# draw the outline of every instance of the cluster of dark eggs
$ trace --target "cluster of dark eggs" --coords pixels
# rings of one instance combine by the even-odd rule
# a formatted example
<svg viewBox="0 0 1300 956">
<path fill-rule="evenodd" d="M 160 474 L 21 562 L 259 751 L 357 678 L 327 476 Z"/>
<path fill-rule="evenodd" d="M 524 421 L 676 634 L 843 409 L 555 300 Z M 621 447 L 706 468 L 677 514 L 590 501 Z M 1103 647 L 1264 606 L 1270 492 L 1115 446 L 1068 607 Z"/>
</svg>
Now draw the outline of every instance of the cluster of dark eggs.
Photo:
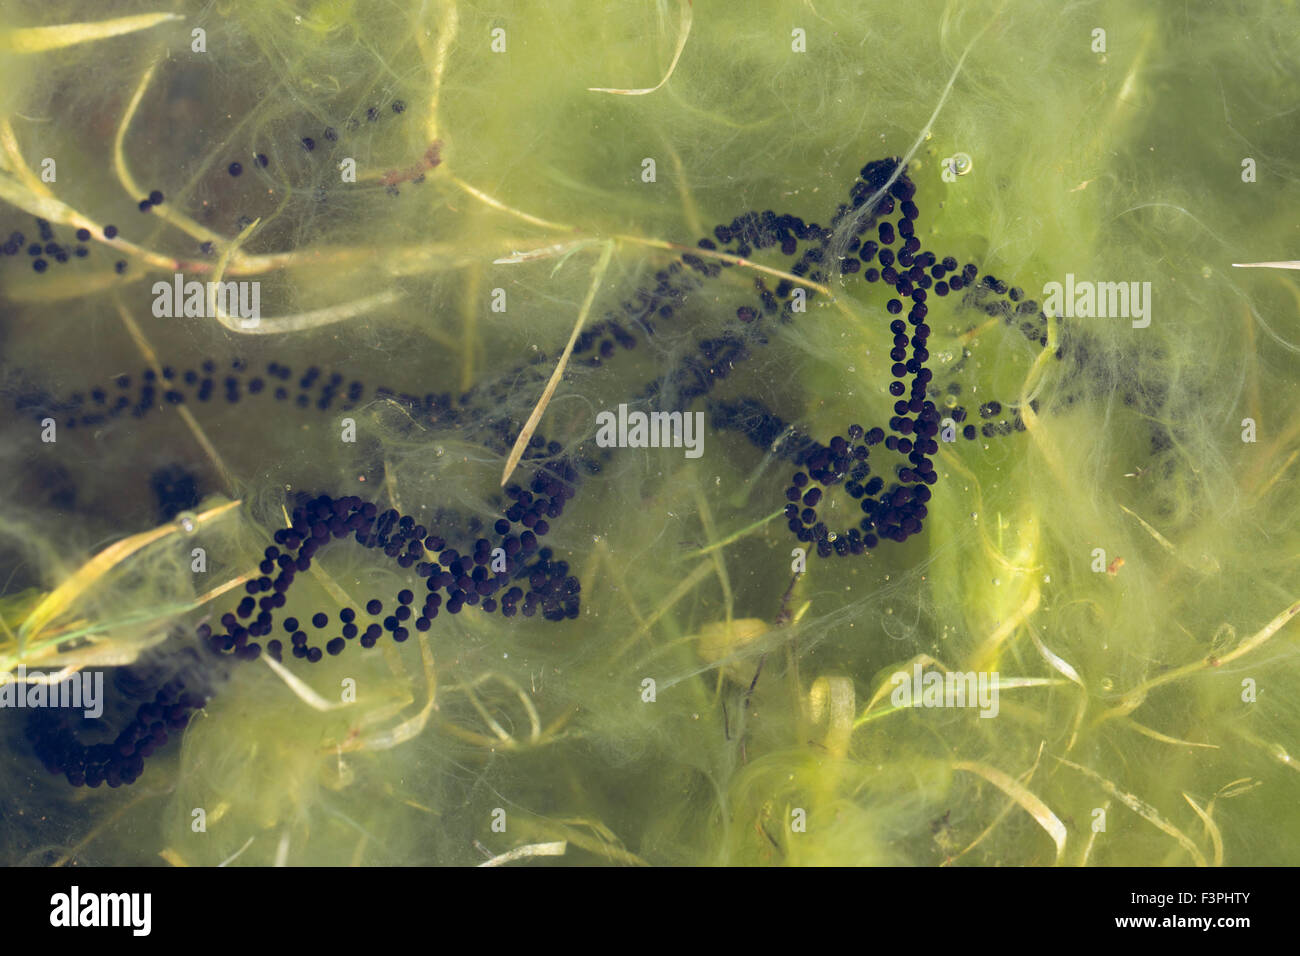
<svg viewBox="0 0 1300 956">
<path fill-rule="evenodd" d="M 88 229 L 80 228 L 75 231 L 76 244 L 60 243 L 57 239 L 52 224 L 42 218 L 36 218 L 35 222 L 39 241 L 28 242 L 28 237 L 19 230 L 13 231 L 0 247 L 0 253 L 15 257 L 25 255 L 30 258 L 32 270 L 39 274 L 47 273 L 51 264 L 64 265 L 76 259 L 86 259 L 90 253 L 87 244 L 93 237 Z M 111 239 L 117 236 L 117 227 L 107 226 L 104 231 L 105 238 Z M 120 274 L 126 271 L 127 265 L 125 261 L 120 260 L 115 263 L 115 271 Z"/>
<path fill-rule="evenodd" d="M 71 785 L 95 788 L 106 782 L 111 788 L 133 783 L 143 772 L 145 760 L 169 742 L 169 732 L 178 732 L 186 727 L 193 712 L 203 706 L 208 698 L 207 690 L 187 689 L 184 681 L 174 678 L 157 691 L 152 700 L 138 706 L 133 719 L 126 724 L 113 741 L 87 745 L 82 743 L 69 723 L 69 717 L 57 709 L 35 709 L 28 717 L 26 733 L 38 758 L 51 774 L 63 774 Z"/>
<path fill-rule="evenodd" d="M 234 612 L 223 615 L 220 630 L 203 624 L 198 633 L 214 650 L 253 660 L 262 653 L 261 639 L 266 639 L 266 651 L 279 660 L 284 649 L 281 640 L 273 636 L 277 611 L 284 607 L 295 576 L 309 569 L 318 551 L 333 539 L 351 538 L 364 548 L 378 550 L 404 570 L 411 568 L 424 583 L 420 604 L 413 589 L 401 588 L 389 606 L 378 596 L 370 597 L 357 609 L 345 608 L 338 613 L 339 631 L 321 647 L 311 645 L 305 624 L 290 616 L 281 622 L 294 656 L 315 663 L 325 654 L 338 655 L 353 638 L 364 648 L 373 647 L 385 633 L 401 644 L 415 631 L 426 632 L 441 611 L 456 615 L 469 606 L 511 617 L 540 615 L 549 622 L 575 618 L 579 612 L 580 583 L 568 573 L 567 562 L 553 560 L 551 549 L 541 548 L 538 539 L 550 529 L 540 514 L 560 514 L 573 486 L 552 477 L 538 477 L 538 495 L 512 485 L 515 503 L 494 526 L 499 539 L 477 538 L 471 550 L 463 555 L 411 517 L 352 496 L 334 499 L 324 495 L 294 509 L 291 527 L 277 531 L 259 566 L 259 575 L 245 583 L 246 594 Z M 332 619 L 325 609 L 304 620 L 316 631 L 329 630 Z M 524 531 L 511 533 L 517 523 Z"/>
<path fill-rule="evenodd" d="M 16 229 L 0 244 L 0 254 L 13 257 L 24 255 L 30 257 L 31 267 L 37 274 L 46 274 L 52 265 L 62 265 L 88 257 L 91 231 L 82 227 L 75 231 L 76 244 L 57 241 L 51 222 L 37 217 L 36 224 L 39 241 L 28 242 L 28 235 Z M 153 189 L 135 204 L 141 213 L 148 213 L 165 202 L 163 190 Z M 312 135 L 303 135 L 299 141 L 302 150 L 309 154 L 315 151 L 318 142 Z M 270 164 L 270 159 L 264 152 L 254 152 L 251 161 L 255 167 L 266 169 Z M 337 128 L 326 126 L 321 134 L 322 140 L 333 143 L 340 141 Z M 239 177 L 244 171 L 244 164 L 238 160 L 228 163 L 227 172 L 231 177 Z M 416 169 L 408 176 L 401 176 L 402 181 L 424 182 L 424 169 Z M 365 113 L 367 122 L 376 122 L 384 113 L 377 107 L 369 107 Z M 399 99 L 388 104 L 393 115 L 405 113 L 405 103 Z M 200 253 L 210 257 L 216 252 L 213 242 L 206 241 L 200 245 Z M 103 230 L 104 239 L 112 240 L 119 234 L 116 226 L 110 225 Z M 126 260 L 115 260 L 114 269 L 118 275 L 126 274 L 128 267 Z M 345 123 L 346 130 L 359 129 L 361 121 L 354 117 Z M 397 195 L 397 184 L 384 180 L 389 194 Z M 241 228 L 253 220 L 243 215 L 236 224 Z M 426 166 L 431 169 L 436 162 L 426 162 Z"/>
<path fill-rule="evenodd" d="M 157 409 L 194 402 L 206 403 L 219 397 L 229 404 L 237 404 L 246 396 L 264 395 L 303 409 L 312 407 L 325 412 L 337 406 L 349 411 L 367 395 L 363 384 L 355 380 L 345 385 L 344 377 L 337 373 L 326 376 L 314 365 L 297 377 L 288 366 L 278 362 L 269 363 L 264 374 L 252 373 L 243 359 L 235 359 L 223 370 L 212 360 L 204 360 L 198 368 L 178 369 L 170 365 L 142 371 L 138 376 L 119 374 L 108 387 L 96 387 L 87 392 L 77 392 L 58 402 L 39 394 L 19 396 L 17 408 L 38 417 L 56 414 L 65 428 L 101 426 L 124 415 L 140 419 Z M 448 397 L 431 395 L 421 396 L 402 395 L 400 400 L 414 407 L 431 407 Z M 373 394 L 381 398 L 395 395 L 382 387 Z"/>
<path fill-rule="evenodd" d="M 814 545 L 819 556 L 862 554 L 883 539 L 901 542 L 921 531 L 936 474 L 932 456 L 936 455 L 943 416 L 928 394 L 934 376 L 929 363 L 929 299 L 963 292 L 963 303 L 1012 322 L 1014 316 L 1036 316 L 1021 327 L 1027 337 L 1046 345 L 1045 318 L 1034 301 L 1024 301 L 1022 291 L 988 275 L 980 279 L 978 267 L 923 249 L 914 225 L 921 212 L 915 201 L 916 187 L 904 172 L 894 176 L 898 160 L 881 160 L 866 164 L 850 191 L 850 202 L 839 206 L 828 227 L 769 211 L 743 213 L 697 244 L 700 249 L 720 256 L 690 254 L 656 277 L 658 285 L 624 306 L 627 320 L 612 315 L 582 336 L 577 351 L 598 349 L 594 364 L 611 356 L 617 347 L 632 348 L 637 340 L 624 321 L 650 335 L 698 281 L 680 267 L 709 279 L 759 250 L 778 248 L 783 256 L 797 257 L 787 271 L 812 283 L 824 282 L 834 260 L 840 277 L 860 274 L 869 283 L 885 283 L 898 295 L 884 304 L 892 318 L 888 393 L 896 399 L 886 430 L 852 425 L 846 438 L 837 435 L 828 446 L 804 441 L 794 458 L 802 467 L 786 492 L 788 526 L 800 541 Z M 687 358 L 674 373 L 671 383 L 684 400 L 706 394 L 749 354 L 753 345 L 766 343 L 766 320 L 793 321 L 795 282 L 783 278 L 773 289 L 760 277 L 755 282 L 758 302 L 737 308 L 735 327 L 698 343 L 699 357 Z M 817 510 L 828 488 L 840 484 L 859 504 L 863 515 L 857 527 L 837 532 L 820 519 Z M 906 457 L 889 480 L 870 474 L 869 449 L 876 444 Z M 771 415 L 749 417 L 751 436 L 761 447 L 772 441 Z M 988 438 L 1025 427 L 1017 412 L 1013 422 L 986 423 L 982 433 Z M 842 251 L 831 245 L 847 216 L 855 219 Z M 965 421 L 965 409 L 957 405 L 949 413 L 957 423 Z M 966 424 L 961 433 L 968 441 L 977 438 L 975 426 Z M 737 416 L 715 414 L 715 424 L 734 423 Z"/>
<path fill-rule="evenodd" d="M 581 584 L 539 539 L 549 529 L 543 514 L 558 517 L 574 488 L 559 465 L 536 474 L 531 491 L 513 484 L 507 491 L 514 502 L 494 525 L 497 539 L 478 538 L 464 555 L 410 517 L 353 496 L 335 498 L 320 496 L 294 508 L 290 527 L 277 531 L 235 611 L 223 614 L 216 628 L 205 622 L 195 632 L 214 653 L 224 658 L 255 660 L 264 652 L 281 661 L 286 643 L 276 636 L 277 612 L 284 608 L 296 576 L 309 570 L 319 551 L 333 540 L 351 538 L 363 548 L 376 550 L 423 581 L 419 602 L 416 590 L 404 586 L 389 603 L 372 596 L 357 608 L 345 607 L 336 612 L 337 627 L 327 610 L 318 610 L 302 620 L 288 615 L 278 622 L 293 657 L 313 663 L 342 653 L 350 641 L 371 649 L 387 634 L 396 643 L 406 642 L 414 631 L 427 632 L 440 613 L 457 614 L 471 607 L 509 617 L 538 615 L 554 623 L 579 616 Z M 29 718 L 27 734 L 38 757 L 50 772 L 64 775 L 73 786 L 123 785 L 134 782 L 143 771 L 144 761 L 168 741 L 168 732 L 184 728 L 192 712 L 205 704 L 209 693 L 186 690 L 184 681 L 175 678 L 158 691 L 111 743 L 84 745 L 59 710 L 37 711 Z M 333 633 L 321 646 L 309 636 L 307 631 Z"/>
<path fill-rule="evenodd" d="M 887 437 L 879 427 L 867 431 L 854 423 L 847 431 L 847 437 L 835 436 L 826 447 L 815 445 L 802 456 L 807 470 L 796 472 L 786 492 L 786 515 L 790 529 L 801 542 L 813 543 L 820 557 L 858 555 L 877 546 L 881 537 L 900 543 L 920 531 L 931 494 L 926 484 L 934 484 L 932 467 L 920 472 L 922 483 L 894 485 L 886 491 L 882 477 L 871 475 L 868 463 L 870 448 L 883 442 L 902 451 L 911 451 L 911 439 Z M 857 527 L 838 532 L 829 528 L 817 513 L 827 489 L 842 484 L 849 497 L 859 501 L 864 516 Z M 937 428 L 932 411 L 922 411 L 917 421 L 926 433 Z M 900 469 L 900 480 L 910 479 L 912 474 L 908 469 Z M 922 451 L 917 455 L 923 464 L 929 464 Z"/>
<path fill-rule="evenodd" d="M 308 134 L 300 137 L 297 142 L 305 154 L 314 154 L 319 143 L 316 136 Z M 334 144 L 340 141 L 338 129 L 333 126 L 327 126 L 319 133 L 319 142 Z M 227 165 L 227 174 L 233 178 L 241 177 L 245 169 L 242 161 L 234 160 Z M 252 158 L 253 165 L 264 170 L 270 166 L 270 158 L 263 152 L 254 152 Z M 382 110 L 373 106 L 366 109 L 366 121 L 374 123 L 384 114 Z M 388 104 L 392 114 L 399 115 L 405 112 L 406 108 L 404 101 L 397 99 Z M 345 124 L 345 129 L 350 132 L 359 129 L 361 124 L 358 118 L 350 117 Z M 423 175 L 413 177 L 412 181 L 423 182 Z M 395 186 L 390 185 L 390 193 L 396 194 Z"/>
<path fill-rule="evenodd" d="M 827 227 L 770 211 L 742 213 L 655 276 L 654 284 L 583 332 L 574 346 L 575 359 L 596 367 L 672 320 L 693 289 L 759 250 L 772 249 L 791 259 L 788 274 L 813 284 L 827 281 L 829 271 L 891 286 L 895 295 L 885 302 L 892 339 L 889 392 L 895 400 L 887 428 L 853 425 L 826 444 L 803 438 L 783 453 L 799 467 L 785 493 L 789 530 L 823 557 L 861 555 L 886 540 L 901 542 L 921 532 L 937 475 L 933 463 L 942 418 L 930 396 L 928 297 L 963 293 L 963 303 L 1006 318 L 1036 314 L 1021 330 L 1045 344 L 1038 306 L 999 280 L 924 249 L 915 232 L 915 186 L 892 159 L 867 164 Z M 370 649 L 387 636 L 399 644 L 430 628 L 440 613 L 458 614 L 468 608 L 559 622 L 579 615 L 580 583 L 540 540 L 576 493 L 579 472 L 600 470 L 580 449 L 563 456 L 559 445 L 534 434 L 524 459 L 538 464 L 527 487 L 511 485 L 493 539 L 480 537 L 463 553 L 415 518 L 353 496 L 300 499 L 287 526 L 276 532 L 236 608 L 197 629 L 204 643 L 223 660 L 293 657 L 313 663 L 342 653 L 350 642 Z M 118 395 L 99 387 L 54 407 L 34 397 L 25 405 L 38 415 L 56 411 L 68 425 L 97 425 L 124 414 L 140 417 L 159 407 L 212 400 L 221 388 L 227 403 L 260 394 L 306 409 L 354 408 L 370 395 L 396 399 L 417 417 L 452 427 L 470 418 L 508 447 L 518 423 L 472 411 L 501 404 L 494 385 L 464 396 L 399 394 L 311 369 L 299 377 L 278 361 L 256 375 L 237 359 L 222 373 L 212 361 L 187 371 L 167 367 L 116 380 Z M 58 718 L 35 717 L 30 734 L 45 765 L 75 784 L 130 783 L 148 757 L 207 697 L 173 681 L 141 710 L 114 744 L 83 746 Z M 754 280 L 755 301 L 736 310 L 735 320 L 634 397 L 651 401 L 669 391 L 679 403 L 705 396 L 767 339 L 769 323 L 795 321 L 795 283 L 785 277 L 773 288 L 760 276 Z M 296 577 L 309 569 L 323 547 L 345 538 L 382 556 L 416 577 L 393 595 L 370 595 L 356 607 L 320 608 L 300 617 L 282 615 Z M 743 430 L 759 447 L 770 448 L 785 425 L 752 398 L 730 405 L 713 401 L 715 425 Z M 863 513 L 848 530 L 831 529 L 820 511 L 833 488 L 842 488 Z M 905 458 L 888 476 L 869 461 L 878 445 Z M 987 422 L 985 436 L 1010 432 L 1011 424 Z M 1002 411 L 993 400 L 979 409 L 986 421 Z M 947 414 L 962 423 L 967 413 L 960 406 Z M 304 136 L 301 148 L 312 153 L 316 140 Z M 253 154 L 256 166 L 268 165 L 264 154 Z M 975 426 L 966 424 L 963 435 L 975 439 Z M 230 164 L 229 175 L 241 175 L 240 163 Z"/>
</svg>

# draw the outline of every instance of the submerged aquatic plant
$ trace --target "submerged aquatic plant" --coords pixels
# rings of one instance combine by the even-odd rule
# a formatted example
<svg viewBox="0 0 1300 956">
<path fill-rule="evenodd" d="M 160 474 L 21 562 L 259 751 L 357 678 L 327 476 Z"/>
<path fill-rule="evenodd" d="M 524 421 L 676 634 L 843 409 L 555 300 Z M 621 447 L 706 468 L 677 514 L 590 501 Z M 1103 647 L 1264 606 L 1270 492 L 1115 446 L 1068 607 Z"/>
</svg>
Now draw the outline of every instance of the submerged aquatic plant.
<svg viewBox="0 0 1300 956">
<path fill-rule="evenodd" d="M 1116 53 L 1064 34 L 1014 77 L 999 69 L 1052 12 L 1009 4 L 977 12 L 887 11 L 866 22 L 852 5 L 739 13 L 634 3 L 595 20 L 567 7 L 488 17 L 450 1 L 360 10 L 351 4 L 236 4 L 58 27 L 58 10 L 23 11 L 0 42 L 8 77 L 0 135 L 6 400 L 13 403 L 4 667 L 35 680 L 112 667 L 105 720 L 40 710 L 12 725 L 14 776 L 52 824 L 9 837 L 14 861 L 504 862 L 541 857 L 628 863 L 1216 863 L 1282 859 L 1251 821 L 1294 829 L 1294 584 L 1285 536 L 1243 535 L 1287 511 L 1297 435 L 1284 424 L 1294 310 L 1284 272 L 1262 293 L 1233 283 L 1232 260 L 1274 257 L 1285 230 L 1266 212 L 1294 188 L 1283 171 L 1270 198 L 1192 200 L 1134 144 L 1178 140 L 1146 78 L 1171 56 L 1158 11 L 1118 19 Z M 939 54 L 921 70 L 890 61 L 905 36 Z M 698 459 L 676 441 L 698 413 L 706 422 Z M 1277 163 L 1286 139 L 1268 139 L 1256 160 Z"/>
</svg>

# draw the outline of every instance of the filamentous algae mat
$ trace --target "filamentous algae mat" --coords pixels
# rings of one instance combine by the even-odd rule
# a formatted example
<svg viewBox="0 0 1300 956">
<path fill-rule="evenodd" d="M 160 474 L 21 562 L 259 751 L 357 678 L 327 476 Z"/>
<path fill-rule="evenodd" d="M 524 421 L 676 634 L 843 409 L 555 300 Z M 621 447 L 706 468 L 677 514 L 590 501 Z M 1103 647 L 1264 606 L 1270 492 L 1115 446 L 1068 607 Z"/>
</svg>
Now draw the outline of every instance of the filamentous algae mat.
<svg viewBox="0 0 1300 956">
<path fill-rule="evenodd" d="M 1239 865 L 1295 863 L 1298 819 L 1295 487 L 1297 319 L 1294 12 L 1267 9 L 1191 17 L 1182 5 L 666 3 L 503 5 L 331 2 L 40 4 L 9 1 L 0 36 L 0 293 L 5 496 L 0 511 L 4 854 L 7 864 L 590 864 Z"/>
</svg>

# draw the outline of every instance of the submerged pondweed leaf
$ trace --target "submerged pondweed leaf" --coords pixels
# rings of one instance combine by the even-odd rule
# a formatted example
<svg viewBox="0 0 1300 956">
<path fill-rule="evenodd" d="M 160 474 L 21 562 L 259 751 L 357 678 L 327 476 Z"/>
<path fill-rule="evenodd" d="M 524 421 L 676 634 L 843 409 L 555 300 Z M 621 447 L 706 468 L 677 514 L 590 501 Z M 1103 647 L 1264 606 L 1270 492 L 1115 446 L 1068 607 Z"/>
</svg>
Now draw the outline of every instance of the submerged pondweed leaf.
<svg viewBox="0 0 1300 956">
<path fill-rule="evenodd" d="M 588 87 L 588 92 L 606 93 L 618 95 L 637 96 L 651 94 L 662 88 L 670 79 L 677 66 L 689 38 L 693 15 L 692 0 L 679 0 L 680 18 L 679 30 L 673 57 L 666 71 L 657 84 L 652 87 L 628 89 L 595 87 Z"/>
<path fill-rule="evenodd" d="M 40 643 L 46 629 L 56 620 L 69 612 L 88 591 L 99 586 L 103 578 L 142 550 L 187 533 L 173 524 L 167 524 L 146 532 L 131 536 L 103 550 L 81 567 L 44 598 L 23 620 L 17 632 L 16 660 L 2 662 L 3 670 L 11 670 L 29 648 Z M 227 516 L 230 511 L 239 507 L 239 501 L 218 505 L 203 511 L 195 516 L 195 524 L 198 528 Z"/>
<path fill-rule="evenodd" d="M 184 16 L 174 13 L 156 13 L 128 16 L 94 22 L 68 23 L 54 26 L 13 28 L 0 30 L 0 52 L 35 53 L 50 51 L 145 30 L 166 22 L 183 20 Z"/>
</svg>

